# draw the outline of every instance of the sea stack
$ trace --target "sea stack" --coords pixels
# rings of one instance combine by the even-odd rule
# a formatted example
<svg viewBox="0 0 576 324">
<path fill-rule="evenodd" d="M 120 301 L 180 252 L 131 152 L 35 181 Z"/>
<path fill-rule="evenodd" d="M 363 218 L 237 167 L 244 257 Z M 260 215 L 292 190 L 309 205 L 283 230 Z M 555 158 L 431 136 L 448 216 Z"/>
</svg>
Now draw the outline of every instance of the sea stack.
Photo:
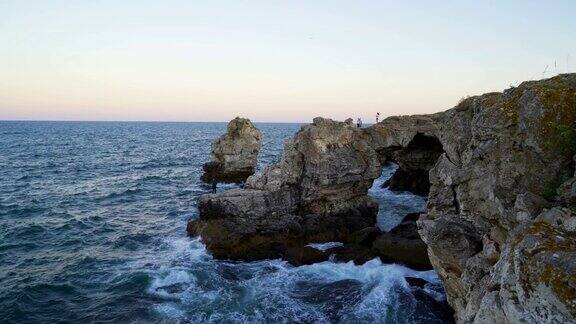
<svg viewBox="0 0 576 324">
<path fill-rule="evenodd" d="M 216 194 L 204 194 L 199 201 L 200 218 L 188 224 L 188 232 L 192 235 L 201 235 L 207 247 L 216 258 L 248 260 L 283 257 L 293 248 L 302 247 L 308 243 L 344 240 L 348 234 L 375 224 L 378 205 L 367 193 L 373 181 L 381 172 L 381 164 L 376 153 L 363 138 L 365 132 L 346 123 L 316 117 L 312 124 L 306 125 L 285 145 L 283 157 L 278 164 L 267 167 L 262 174 L 254 175 L 247 180 L 245 189 L 235 189 Z"/>
<path fill-rule="evenodd" d="M 260 131 L 252 123 L 249 119 L 237 117 L 228 123 L 227 132 L 212 143 L 211 161 L 204 164 L 204 173 L 201 180 L 209 183 L 214 182 L 243 182 L 256 171 L 257 158 L 261 147 L 262 135 Z"/>
</svg>

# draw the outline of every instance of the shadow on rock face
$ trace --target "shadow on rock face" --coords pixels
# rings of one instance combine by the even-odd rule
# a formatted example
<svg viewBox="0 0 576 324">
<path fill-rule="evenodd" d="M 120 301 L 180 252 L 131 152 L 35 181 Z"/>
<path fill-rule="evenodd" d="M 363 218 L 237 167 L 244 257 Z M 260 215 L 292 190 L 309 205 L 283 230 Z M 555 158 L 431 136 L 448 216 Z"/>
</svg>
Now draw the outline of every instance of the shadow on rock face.
<svg viewBox="0 0 576 324">
<path fill-rule="evenodd" d="M 444 152 L 442 144 L 436 137 L 417 133 L 406 147 L 397 147 L 386 150 L 383 153 L 385 160 L 397 163 L 399 167 L 389 180 L 383 183 L 382 188 L 388 188 L 393 191 L 408 191 L 418 195 L 427 196 L 430 190 L 429 171 L 433 168 L 441 154 Z"/>
<path fill-rule="evenodd" d="M 383 234 L 376 239 L 373 244 L 373 248 L 378 256 L 385 262 L 391 262 L 404 264 L 409 267 L 418 270 L 431 270 L 432 266 L 428 257 L 427 247 L 420 237 L 415 221 L 405 221 L 389 232 Z"/>
<path fill-rule="evenodd" d="M 204 164 L 203 169 L 205 173 L 201 176 L 201 180 L 207 183 L 219 182 L 228 183 L 241 183 L 243 182 L 254 173 L 255 169 L 253 168 L 246 168 L 242 170 L 228 170 L 224 169 L 221 163 L 213 161 Z"/>
<path fill-rule="evenodd" d="M 445 300 L 437 300 L 420 288 L 411 288 L 407 290 L 398 286 L 395 291 L 398 295 L 398 303 L 405 306 L 398 309 L 398 317 L 406 319 L 410 323 L 454 323 L 454 312 Z"/>
</svg>

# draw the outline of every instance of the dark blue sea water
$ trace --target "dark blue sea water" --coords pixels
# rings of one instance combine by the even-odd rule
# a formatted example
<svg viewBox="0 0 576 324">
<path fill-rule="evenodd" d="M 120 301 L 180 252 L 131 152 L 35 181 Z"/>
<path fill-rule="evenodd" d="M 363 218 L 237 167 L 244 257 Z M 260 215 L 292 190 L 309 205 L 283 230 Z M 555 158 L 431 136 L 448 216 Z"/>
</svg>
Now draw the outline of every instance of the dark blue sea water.
<svg viewBox="0 0 576 324">
<path fill-rule="evenodd" d="M 0 323 L 107 322 L 115 323 L 172 322 L 442 322 L 442 288 L 434 271 L 418 272 L 399 265 L 383 264 L 376 259 L 358 267 L 350 263 L 325 262 L 308 266 L 293 267 L 280 260 L 245 263 L 213 260 L 200 241 L 186 236 L 186 222 L 198 215 L 196 203 L 199 196 L 210 189 L 199 181 L 202 164 L 208 159 L 211 141 L 225 131 L 225 123 L 126 123 L 104 122 L 0 122 Z M 423 209 L 425 201 L 407 193 L 392 193 L 377 186 L 392 173 L 387 168 L 370 193 L 381 201 L 380 226 L 386 229 L 393 227 L 405 213 Z M 265 134 L 259 167 L 279 159 L 284 141 L 300 128 L 295 124 L 256 124 Z M 405 275 L 425 278 L 432 282 L 423 290 L 412 290 L 403 279 Z"/>
</svg>

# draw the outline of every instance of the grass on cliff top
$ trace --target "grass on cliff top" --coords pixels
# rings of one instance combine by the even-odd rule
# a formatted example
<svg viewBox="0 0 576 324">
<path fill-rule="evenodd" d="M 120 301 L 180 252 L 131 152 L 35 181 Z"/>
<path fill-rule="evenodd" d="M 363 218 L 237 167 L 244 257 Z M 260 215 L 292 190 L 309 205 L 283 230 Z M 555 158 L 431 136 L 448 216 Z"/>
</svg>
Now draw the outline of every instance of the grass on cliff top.
<svg viewBox="0 0 576 324">
<path fill-rule="evenodd" d="M 552 125 L 556 130 L 557 134 L 557 142 L 555 145 L 558 150 L 561 154 L 565 154 L 571 156 L 576 155 L 576 122 L 570 124 L 566 124 Z"/>
</svg>

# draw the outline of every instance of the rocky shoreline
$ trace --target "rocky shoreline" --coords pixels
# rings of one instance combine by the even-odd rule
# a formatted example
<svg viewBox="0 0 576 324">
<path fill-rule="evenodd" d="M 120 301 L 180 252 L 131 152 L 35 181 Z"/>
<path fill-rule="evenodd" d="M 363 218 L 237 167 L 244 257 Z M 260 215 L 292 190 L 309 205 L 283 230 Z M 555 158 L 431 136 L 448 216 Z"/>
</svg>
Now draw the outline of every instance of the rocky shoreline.
<svg viewBox="0 0 576 324">
<path fill-rule="evenodd" d="M 189 223 L 188 232 L 192 235 L 200 235 L 211 253 L 218 259 L 253 260 L 282 257 L 296 264 L 323 261 L 326 254 L 310 251 L 306 246 L 311 243 L 338 241 L 346 244 L 328 251 L 341 260 L 363 261 L 377 255 L 387 262 L 398 262 L 414 267 L 432 265 L 443 280 L 447 296 L 458 322 L 572 322 L 576 316 L 576 184 L 573 141 L 565 145 L 566 129 L 576 124 L 576 74 L 565 74 L 546 80 L 525 82 L 501 93 L 490 93 L 466 99 L 452 109 L 431 115 L 391 117 L 367 129 L 354 128 L 351 123 L 315 118 L 312 124 L 305 126 L 286 144 L 282 161 L 247 179 L 246 188 L 205 195 L 199 201 L 200 218 Z M 374 227 L 378 206 L 368 195 L 368 190 L 386 162 L 396 162 L 400 167 L 389 183 L 391 189 L 408 190 L 429 196 L 426 212 L 418 217 L 413 216 L 388 233 L 381 233 Z"/>
</svg>

